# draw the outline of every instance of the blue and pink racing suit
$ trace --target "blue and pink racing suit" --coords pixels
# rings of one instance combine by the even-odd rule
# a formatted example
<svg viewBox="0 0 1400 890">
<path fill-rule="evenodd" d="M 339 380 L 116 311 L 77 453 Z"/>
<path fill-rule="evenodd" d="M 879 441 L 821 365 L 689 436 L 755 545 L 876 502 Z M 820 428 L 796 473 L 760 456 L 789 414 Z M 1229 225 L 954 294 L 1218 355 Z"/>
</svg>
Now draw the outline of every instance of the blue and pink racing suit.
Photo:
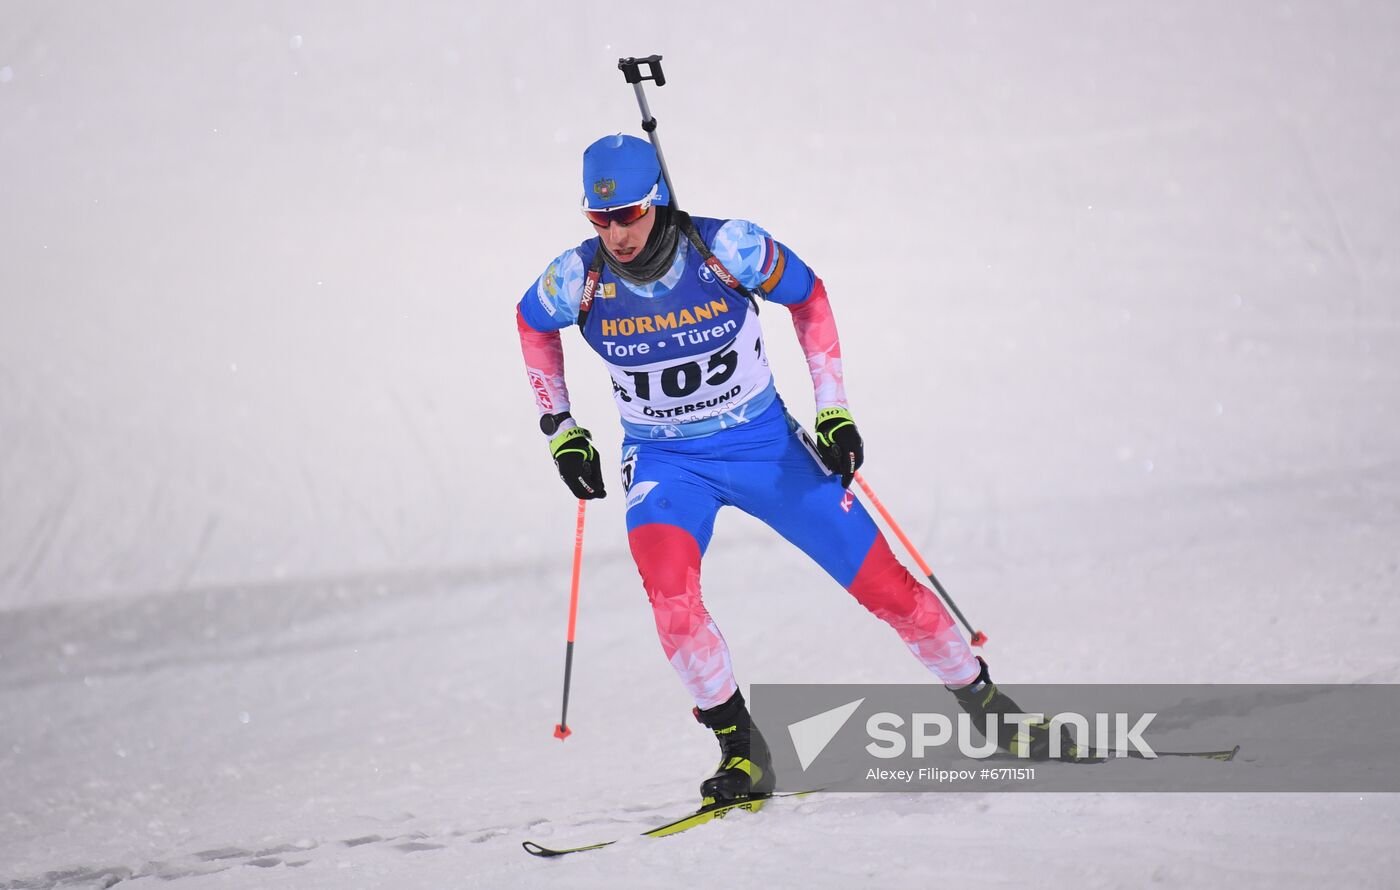
<svg viewBox="0 0 1400 890">
<path fill-rule="evenodd" d="M 701 598 L 700 567 L 720 506 L 734 506 L 758 518 L 812 558 L 865 607 L 892 626 L 918 659 L 949 687 L 974 681 L 980 668 L 943 604 L 901 565 L 863 506 L 820 463 L 804 430 L 786 413 L 767 363 L 758 315 L 744 297 L 722 284 L 684 236 L 669 270 L 654 283 L 635 286 L 604 268 L 582 334 L 608 367 L 624 430 L 622 470 L 630 548 L 650 601 L 664 652 L 700 709 L 725 703 L 737 689 L 728 648 Z M 818 409 L 846 405 L 838 333 L 823 284 L 791 250 L 749 221 L 695 218 L 694 225 L 719 262 L 748 288 L 789 309 L 810 369 Z M 596 237 L 556 258 L 517 305 L 517 324 L 530 383 L 540 415 L 570 410 L 559 331 L 577 323 L 585 278 L 600 244 Z"/>
</svg>

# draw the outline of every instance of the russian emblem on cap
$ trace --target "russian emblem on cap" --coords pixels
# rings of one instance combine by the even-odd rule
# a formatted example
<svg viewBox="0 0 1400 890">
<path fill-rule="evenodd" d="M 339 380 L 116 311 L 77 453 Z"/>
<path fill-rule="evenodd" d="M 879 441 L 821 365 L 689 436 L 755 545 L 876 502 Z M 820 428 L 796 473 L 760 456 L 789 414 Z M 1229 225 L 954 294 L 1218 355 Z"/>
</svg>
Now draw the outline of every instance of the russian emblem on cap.
<svg viewBox="0 0 1400 890">
<path fill-rule="evenodd" d="M 598 179 L 593 185 L 593 192 L 603 200 L 609 199 L 614 193 L 617 187 L 614 179 Z"/>
</svg>

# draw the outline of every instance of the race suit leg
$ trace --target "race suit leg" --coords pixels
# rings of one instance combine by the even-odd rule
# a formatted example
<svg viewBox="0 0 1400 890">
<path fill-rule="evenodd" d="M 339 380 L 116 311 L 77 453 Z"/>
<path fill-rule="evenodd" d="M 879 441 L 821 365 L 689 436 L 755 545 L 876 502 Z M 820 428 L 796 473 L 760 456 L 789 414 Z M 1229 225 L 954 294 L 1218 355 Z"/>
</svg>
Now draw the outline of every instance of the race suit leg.
<svg viewBox="0 0 1400 890">
<path fill-rule="evenodd" d="M 733 503 L 762 521 L 807 554 L 872 613 L 890 625 L 918 659 L 947 686 L 956 688 L 975 682 L 981 668 L 945 606 L 932 591 L 916 580 L 895 557 L 885 538 L 854 494 L 841 486 L 837 478 L 826 474 L 799 425 L 787 416 L 786 433 L 762 462 L 755 461 L 750 472 L 730 474 L 734 484 Z"/>
<path fill-rule="evenodd" d="M 728 646 L 702 602 L 700 583 L 701 558 L 712 536 L 715 515 L 724 501 L 691 456 L 670 454 L 642 443 L 623 446 L 623 477 L 626 490 L 629 545 L 652 608 L 663 652 L 700 709 L 709 709 L 728 701 L 737 689 Z"/>
</svg>

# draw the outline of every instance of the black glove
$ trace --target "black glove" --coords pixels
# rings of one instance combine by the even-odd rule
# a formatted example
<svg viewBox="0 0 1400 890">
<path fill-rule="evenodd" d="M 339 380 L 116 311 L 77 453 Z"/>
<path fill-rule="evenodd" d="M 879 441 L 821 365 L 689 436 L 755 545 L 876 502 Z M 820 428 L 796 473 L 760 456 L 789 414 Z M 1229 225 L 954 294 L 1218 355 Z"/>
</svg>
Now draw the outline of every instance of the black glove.
<svg viewBox="0 0 1400 890">
<path fill-rule="evenodd" d="M 819 411 L 816 419 L 817 451 L 824 465 L 835 474 L 840 476 L 843 487 L 849 487 L 855 472 L 863 463 L 863 442 L 849 411 L 843 408 L 833 407 Z"/>
<path fill-rule="evenodd" d="M 592 445 L 589 431 L 581 427 L 575 426 L 550 439 L 550 449 L 560 476 L 575 496 L 580 499 L 593 499 L 606 497 L 598 454 Z"/>
</svg>

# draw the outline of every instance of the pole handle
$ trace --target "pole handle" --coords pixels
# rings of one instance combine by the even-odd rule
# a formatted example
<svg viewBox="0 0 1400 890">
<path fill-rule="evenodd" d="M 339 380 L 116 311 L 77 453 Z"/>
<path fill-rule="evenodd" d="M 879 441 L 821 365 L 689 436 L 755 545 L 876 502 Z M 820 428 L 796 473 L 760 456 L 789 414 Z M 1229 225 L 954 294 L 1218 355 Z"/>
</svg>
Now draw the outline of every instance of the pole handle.
<svg viewBox="0 0 1400 890">
<path fill-rule="evenodd" d="M 627 83 L 636 84 L 646 80 L 654 81 L 657 87 L 664 86 L 666 81 L 661 66 L 662 55 L 653 55 L 642 58 L 629 57 L 619 59 L 618 68 L 623 72 Z M 646 65 L 649 73 L 643 74 L 641 70 L 642 65 Z"/>
</svg>

